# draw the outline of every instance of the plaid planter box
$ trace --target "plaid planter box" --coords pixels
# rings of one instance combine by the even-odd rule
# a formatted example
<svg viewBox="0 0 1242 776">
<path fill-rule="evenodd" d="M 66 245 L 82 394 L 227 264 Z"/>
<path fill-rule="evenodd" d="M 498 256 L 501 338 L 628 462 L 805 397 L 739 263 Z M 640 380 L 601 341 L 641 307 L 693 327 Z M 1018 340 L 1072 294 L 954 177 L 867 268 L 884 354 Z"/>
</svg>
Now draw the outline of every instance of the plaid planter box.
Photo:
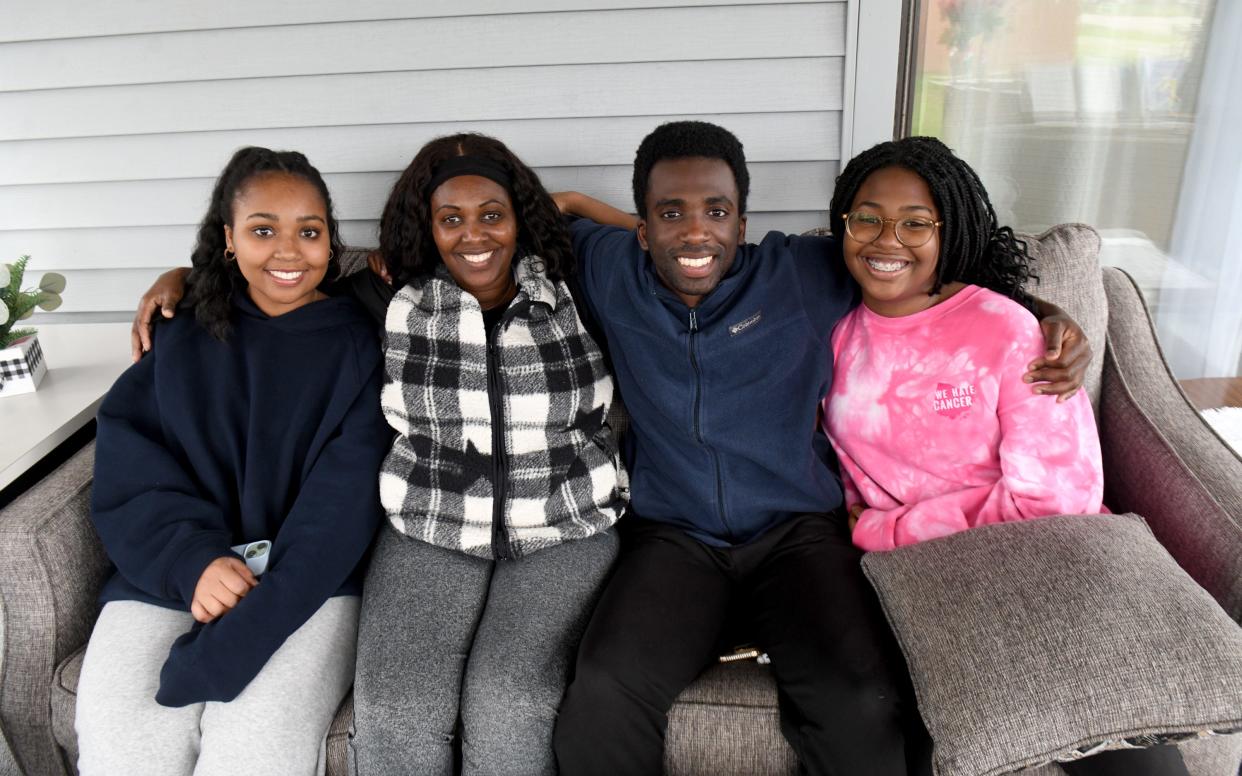
<svg viewBox="0 0 1242 776">
<path fill-rule="evenodd" d="M 47 371 L 46 365 L 37 335 L 31 335 L 16 342 L 7 348 L 0 351 L 0 397 L 33 392 Z"/>
</svg>

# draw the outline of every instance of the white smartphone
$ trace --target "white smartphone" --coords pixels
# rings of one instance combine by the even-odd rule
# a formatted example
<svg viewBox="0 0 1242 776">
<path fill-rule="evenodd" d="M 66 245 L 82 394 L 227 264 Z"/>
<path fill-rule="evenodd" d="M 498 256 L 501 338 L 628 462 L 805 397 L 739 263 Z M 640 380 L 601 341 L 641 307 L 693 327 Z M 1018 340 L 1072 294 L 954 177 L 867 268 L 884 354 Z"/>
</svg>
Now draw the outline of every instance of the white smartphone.
<svg viewBox="0 0 1242 776">
<path fill-rule="evenodd" d="M 267 540 L 258 540 L 251 542 L 234 546 L 230 549 L 241 556 L 249 569 L 256 577 L 262 575 L 267 568 L 271 547 L 271 542 Z"/>
</svg>

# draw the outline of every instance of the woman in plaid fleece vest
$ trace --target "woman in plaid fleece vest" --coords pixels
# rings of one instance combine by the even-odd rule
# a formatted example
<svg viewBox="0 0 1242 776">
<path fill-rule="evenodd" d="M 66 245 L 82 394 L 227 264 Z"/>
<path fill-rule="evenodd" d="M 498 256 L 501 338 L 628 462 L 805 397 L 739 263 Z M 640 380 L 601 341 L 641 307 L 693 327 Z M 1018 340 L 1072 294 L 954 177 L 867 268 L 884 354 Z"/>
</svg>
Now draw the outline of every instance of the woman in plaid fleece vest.
<svg viewBox="0 0 1242 776">
<path fill-rule="evenodd" d="M 555 774 L 550 736 L 577 643 L 618 547 L 612 526 L 627 503 L 626 477 L 606 418 L 615 390 L 600 347 L 584 327 L 567 283 L 574 268 L 569 238 L 555 205 L 532 171 L 495 139 L 466 133 L 434 140 L 421 150 L 396 184 L 383 213 L 380 242 L 387 269 L 398 288 L 386 311 L 384 413 L 397 434 L 380 476 L 380 497 L 390 520 L 378 541 L 365 587 L 355 692 L 357 765 L 361 774 L 451 774 L 459 762 L 463 773 Z"/>
</svg>

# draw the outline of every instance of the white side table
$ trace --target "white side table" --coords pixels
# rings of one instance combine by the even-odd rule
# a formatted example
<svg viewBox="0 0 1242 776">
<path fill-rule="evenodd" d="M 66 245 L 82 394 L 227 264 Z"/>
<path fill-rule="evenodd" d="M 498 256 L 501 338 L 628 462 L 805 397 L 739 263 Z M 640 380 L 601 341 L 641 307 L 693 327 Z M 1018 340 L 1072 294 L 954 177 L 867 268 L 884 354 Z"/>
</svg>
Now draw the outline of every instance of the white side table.
<svg viewBox="0 0 1242 776">
<path fill-rule="evenodd" d="M 128 323 L 85 324 L 81 323 L 42 323 L 37 327 L 40 344 L 49 369 L 35 392 L 0 398 L 0 488 L 4 488 L 93 419 L 103 397 L 121 373 L 131 364 Z"/>
</svg>

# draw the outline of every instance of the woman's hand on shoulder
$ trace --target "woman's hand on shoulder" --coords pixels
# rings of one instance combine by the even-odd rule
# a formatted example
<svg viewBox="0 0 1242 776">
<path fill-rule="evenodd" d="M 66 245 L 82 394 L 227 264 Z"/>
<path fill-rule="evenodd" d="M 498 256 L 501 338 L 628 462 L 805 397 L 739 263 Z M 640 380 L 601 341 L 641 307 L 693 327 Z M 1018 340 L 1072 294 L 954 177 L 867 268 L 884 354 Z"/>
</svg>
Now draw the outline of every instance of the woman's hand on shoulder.
<svg viewBox="0 0 1242 776">
<path fill-rule="evenodd" d="M 236 606 L 249 591 L 258 584 L 258 580 L 241 559 L 233 556 L 223 556 L 212 561 L 202 573 L 197 583 L 191 605 L 191 613 L 195 620 L 205 624 L 213 621 Z"/>
<path fill-rule="evenodd" d="M 135 363 L 152 348 L 151 323 L 157 309 L 168 319 L 174 317 L 176 306 L 184 296 L 186 280 L 190 269 L 182 267 L 170 270 L 160 275 L 152 286 L 142 296 L 134 319 L 131 326 L 131 357 Z"/>
</svg>

